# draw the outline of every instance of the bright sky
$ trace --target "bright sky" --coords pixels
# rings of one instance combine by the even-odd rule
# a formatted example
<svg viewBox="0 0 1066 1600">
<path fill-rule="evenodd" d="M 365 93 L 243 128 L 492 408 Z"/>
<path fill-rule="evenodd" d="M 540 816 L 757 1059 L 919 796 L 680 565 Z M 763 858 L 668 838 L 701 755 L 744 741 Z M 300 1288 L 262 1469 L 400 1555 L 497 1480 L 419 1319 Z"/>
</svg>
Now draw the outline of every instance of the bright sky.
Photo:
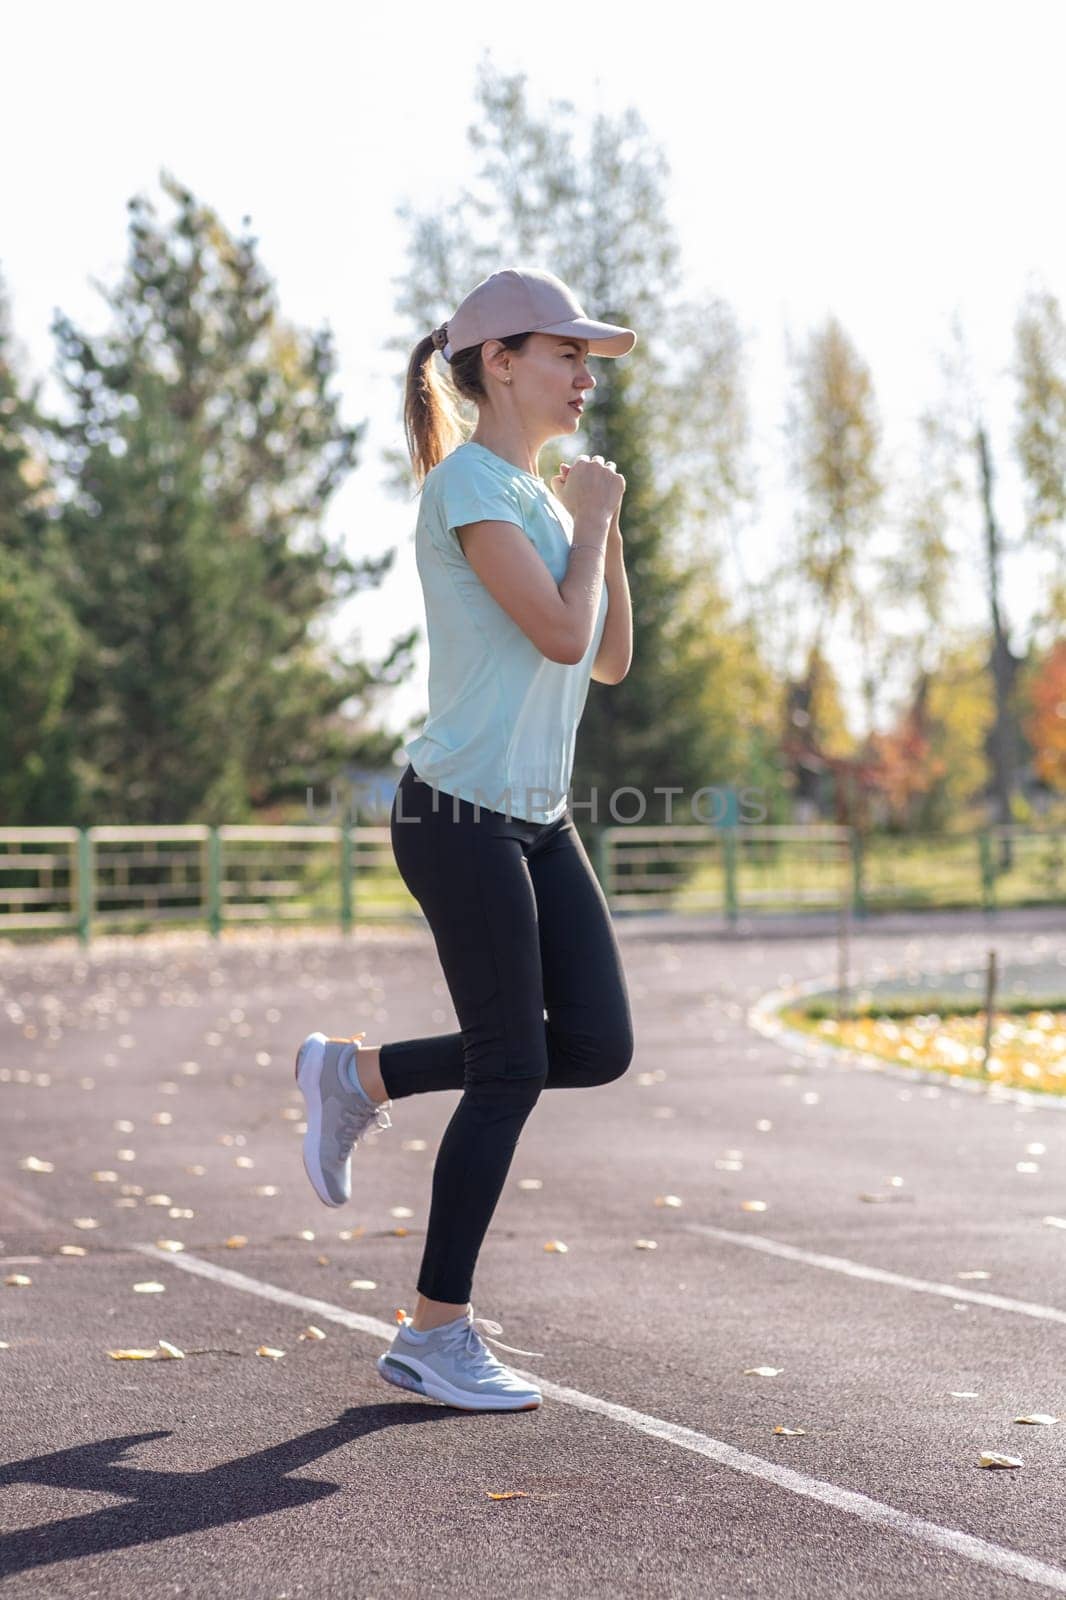
<svg viewBox="0 0 1066 1600">
<path fill-rule="evenodd" d="M 889 452 L 911 447 L 913 417 L 939 392 L 936 359 L 957 308 L 977 364 L 1001 474 L 996 507 L 1007 532 L 1017 532 L 1021 497 L 1009 450 L 1015 388 L 1008 374 L 1014 316 L 1027 281 L 1035 277 L 1066 303 L 1066 215 L 1062 195 L 1062 64 L 1066 57 L 1066 7 L 1061 0 L 844 0 L 661 1 L 652 9 L 614 1 L 565 9 L 409 0 L 401 6 L 187 0 L 177 11 L 114 0 L 5 7 L 0 256 L 23 373 L 45 378 L 55 357 L 49 325 L 56 306 L 92 332 L 107 326 L 106 307 L 89 280 L 114 281 L 126 256 L 126 200 L 145 192 L 169 215 L 157 178 L 170 170 L 238 232 L 247 213 L 286 316 L 310 329 L 328 321 L 337 336 L 345 420 L 368 423 L 362 464 L 335 499 L 326 527 L 364 555 L 399 549 L 387 585 L 349 605 L 333 626 L 374 656 L 423 614 L 412 545 L 416 505 L 385 494 L 381 449 L 403 444 L 394 356 L 381 343 L 393 331 L 395 286 L 406 264 L 406 232 L 395 211 L 404 200 L 419 212 L 450 201 L 475 164 L 467 143 L 478 61 L 527 74 L 527 96 L 538 113 L 562 97 L 589 115 L 635 107 L 670 165 L 669 216 L 678 233 L 687 285 L 728 299 L 749 333 L 753 414 L 765 495 L 761 527 L 750 534 L 752 574 L 789 516 L 780 481 L 786 330 L 797 340 L 833 310 L 872 369 Z M 415 675 L 388 707 L 397 728 L 425 709 L 425 645 Z M 1021 573 L 1008 593 L 1009 614 L 1022 621 L 1029 606 Z M 981 595 L 974 584 L 959 600 L 976 615 Z M 57 404 L 60 391 L 49 378 L 42 397 Z M 590 315 L 599 309 L 573 284 Z"/>
</svg>

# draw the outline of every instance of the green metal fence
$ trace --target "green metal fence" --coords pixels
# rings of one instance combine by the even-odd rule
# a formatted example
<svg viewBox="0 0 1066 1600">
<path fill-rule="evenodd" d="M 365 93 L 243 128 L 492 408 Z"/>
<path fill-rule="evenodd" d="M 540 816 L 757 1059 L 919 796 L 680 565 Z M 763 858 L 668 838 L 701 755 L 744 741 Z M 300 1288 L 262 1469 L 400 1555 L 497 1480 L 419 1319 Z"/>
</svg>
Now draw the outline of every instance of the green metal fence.
<svg viewBox="0 0 1066 1600">
<path fill-rule="evenodd" d="M 333 925 L 348 933 L 357 922 L 421 921 L 422 913 L 395 870 L 389 826 L 354 825 L 193 825 L 0 828 L 0 933 L 73 932 L 86 944 L 95 932 L 197 924 L 218 936 L 224 927 L 245 923 Z M 889 908 L 972 907 L 992 913 L 1001 906 L 1066 905 L 1066 829 L 993 828 L 976 833 L 928 836 L 863 836 L 844 826 L 619 825 L 589 831 L 589 852 L 612 912 L 674 912 L 722 916 L 732 924 L 742 915 L 848 905 L 859 917 Z"/>
</svg>

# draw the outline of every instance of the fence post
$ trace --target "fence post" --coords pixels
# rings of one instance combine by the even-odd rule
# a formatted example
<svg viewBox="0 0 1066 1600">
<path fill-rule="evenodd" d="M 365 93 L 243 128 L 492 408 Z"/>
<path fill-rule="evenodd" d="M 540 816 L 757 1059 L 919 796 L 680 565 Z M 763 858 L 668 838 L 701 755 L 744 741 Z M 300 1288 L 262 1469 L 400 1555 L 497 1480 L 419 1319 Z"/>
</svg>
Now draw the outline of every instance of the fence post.
<svg viewBox="0 0 1066 1600">
<path fill-rule="evenodd" d="M 987 913 L 994 912 L 996 908 L 995 899 L 995 872 L 991 839 L 987 832 L 981 831 L 978 836 L 980 858 L 982 910 Z"/>
<path fill-rule="evenodd" d="M 210 825 L 208 836 L 208 920 L 209 930 L 213 938 L 219 938 L 222 924 L 222 859 L 221 840 L 218 826 Z"/>
<path fill-rule="evenodd" d="M 732 823 L 722 830 L 724 857 L 724 881 L 726 918 L 730 925 L 735 925 L 738 912 L 737 875 L 737 852 L 736 825 Z"/>
<path fill-rule="evenodd" d="M 94 855 L 91 831 L 87 828 L 79 828 L 77 843 L 77 874 L 78 894 L 77 921 L 79 942 L 85 946 L 90 943 L 94 898 L 93 885 Z"/>
<path fill-rule="evenodd" d="M 353 886 L 352 877 L 353 855 L 351 830 L 346 821 L 342 822 L 340 831 L 341 853 L 341 893 L 340 924 L 342 933 L 347 934 L 351 932 L 353 921 Z"/>
<path fill-rule="evenodd" d="M 864 897 L 863 872 L 864 863 L 863 854 L 863 838 L 860 830 L 853 826 L 849 829 L 850 835 L 852 870 L 852 903 L 854 913 L 858 916 L 864 916 L 866 911 Z"/>
</svg>

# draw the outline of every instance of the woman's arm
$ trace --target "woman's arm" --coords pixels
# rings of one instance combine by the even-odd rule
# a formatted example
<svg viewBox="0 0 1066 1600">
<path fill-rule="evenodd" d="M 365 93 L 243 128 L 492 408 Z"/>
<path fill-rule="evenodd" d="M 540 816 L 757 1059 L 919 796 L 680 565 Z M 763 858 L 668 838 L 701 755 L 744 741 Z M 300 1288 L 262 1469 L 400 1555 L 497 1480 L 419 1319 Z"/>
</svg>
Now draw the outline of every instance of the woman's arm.
<svg viewBox="0 0 1066 1600">
<path fill-rule="evenodd" d="M 615 513 L 611 520 L 606 547 L 604 580 L 608 593 L 608 608 L 602 637 L 594 662 L 591 675 L 594 681 L 613 685 L 619 683 L 628 673 L 632 656 L 632 619 L 631 600 L 625 568 L 619 514 Z"/>
</svg>

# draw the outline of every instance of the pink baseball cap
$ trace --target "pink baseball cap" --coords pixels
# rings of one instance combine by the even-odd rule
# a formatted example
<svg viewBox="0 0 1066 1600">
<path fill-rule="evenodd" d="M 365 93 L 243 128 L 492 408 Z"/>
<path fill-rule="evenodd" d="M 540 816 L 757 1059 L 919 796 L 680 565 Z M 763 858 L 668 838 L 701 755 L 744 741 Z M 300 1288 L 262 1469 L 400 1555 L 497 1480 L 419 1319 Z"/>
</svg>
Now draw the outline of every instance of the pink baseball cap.
<svg viewBox="0 0 1066 1600">
<path fill-rule="evenodd" d="M 633 330 L 587 317 L 571 290 L 558 277 L 543 269 L 503 268 L 484 278 L 462 301 L 451 318 L 434 332 L 434 340 L 446 360 L 451 361 L 453 352 L 487 341 L 529 331 L 566 335 L 589 341 L 589 354 L 616 357 L 629 353 L 638 338 Z"/>
</svg>

